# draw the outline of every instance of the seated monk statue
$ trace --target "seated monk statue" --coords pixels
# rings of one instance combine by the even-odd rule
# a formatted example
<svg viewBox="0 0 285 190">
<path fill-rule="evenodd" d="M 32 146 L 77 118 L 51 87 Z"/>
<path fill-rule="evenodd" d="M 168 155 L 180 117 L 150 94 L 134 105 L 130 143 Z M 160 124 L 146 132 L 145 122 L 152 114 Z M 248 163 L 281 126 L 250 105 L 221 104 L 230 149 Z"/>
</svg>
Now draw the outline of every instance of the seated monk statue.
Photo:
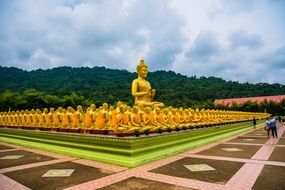
<svg viewBox="0 0 285 190">
<path fill-rule="evenodd" d="M 11 114 L 10 110 L 7 114 L 7 126 L 11 126 L 11 119 L 12 121 L 11 117 L 12 119 Z"/>
<path fill-rule="evenodd" d="M 21 113 L 18 109 L 16 112 L 17 116 L 17 126 L 21 126 L 21 120 L 22 122 L 21 117 Z M 3 121 L 4 123 L 4 119 L 3 117 Z"/>
<path fill-rule="evenodd" d="M 15 127 L 17 123 L 17 119 L 15 111 L 12 111 L 12 127 Z"/>
<path fill-rule="evenodd" d="M 32 125 L 32 116 L 31 111 L 27 110 L 25 111 L 26 115 L 26 125 L 27 127 L 31 127 Z"/>
<path fill-rule="evenodd" d="M 33 115 L 33 122 L 32 126 L 36 128 L 39 126 L 39 122 L 40 112 L 42 112 L 38 109 L 36 109 Z"/>
<path fill-rule="evenodd" d="M 46 128 L 52 128 L 53 126 L 53 122 L 54 108 L 50 108 L 50 112 L 48 114 L 47 112 L 46 119 Z"/>
<path fill-rule="evenodd" d="M 53 117 L 53 128 L 54 130 L 58 130 L 61 126 L 62 120 L 62 109 L 63 109 L 62 107 L 58 107 L 58 108 L 54 113 L 52 117 Z"/>
<path fill-rule="evenodd" d="M 140 132 L 146 132 L 147 135 L 149 133 L 147 132 L 151 130 L 156 127 L 153 124 L 153 116 L 152 109 L 149 107 L 145 107 L 142 113 L 141 112 L 142 118 L 142 129 L 141 127 Z"/>
<path fill-rule="evenodd" d="M 139 112 L 139 108 L 136 106 L 135 105 L 132 109 L 132 111 L 129 116 L 130 119 L 129 124 L 130 130 L 129 128 L 128 132 L 132 132 L 139 131 L 142 127 L 142 120 L 141 116 Z"/>
<path fill-rule="evenodd" d="M 73 113 L 76 111 L 71 107 L 70 106 L 66 109 L 68 110 L 64 109 L 62 111 L 62 123 L 60 131 L 61 130 L 65 131 L 69 128 L 70 128 L 73 121 L 72 119 Z"/>
<path fill-rule="evenodd" d="M 103 103 L 103 105 L 99 107 L 99 109 L 97 113 L 95 123 L 95 127 L 93 127 L 97 130 L 106 130 L 107 128 L 107 124 L 109 120 L 108 109 L 109 105 L 107 103 Z"/>
<path fill-rule="evenodd" d="M 174 108 L 168 108 L 168 115 L 169 119 L 168 120 L 168 124 L 172 130 L 174 129 L 178 130 L 176 129 L 179 129 L 179 125 L 177 116 L 176 112 L 177 114 L 177 110 Z"/>
<path fill-rule="evenodd" d="M 129 118 L 130 118 L 128 114 L 126 113 L 127 109 L 127 106 L 125 105 L 121 105 L 119 108 L 120 112 L 118 114 L 117 112 L 117 117 L 116 119 L 117 123 L 117 127 L 114 128 L 114 131 L 117 133 L 124 133 L 128 131 L 130 127 L 129 126 Z"/>
<path fill-rule="evenodd" d="M 161 134 L 162 131 L 166 131 L 168 127 L 164 120 L 163 115 L 161 112 L 160 108 L 158 107 L 156 107 L 155 110 L 153 118 L 153 122 L 157 129 Z"/>
<path fill-rule="evenodd" d="M 84 116 L 84 130 L 88 129 L 87 130 L 91 129 L 94 125 L 94 117 L 96 106 L 95 104 L 91 104 L 90 107 L 88 107 Z"/>
<path fill-rule="evenodd" d="M 152 89 L 150 84 L 146 79 L 146 78 L 148 74 L 148 66 L 145 64 L 143 59 L 142 59 L 137 67 L 137 71 L 138 77 L 137 79 L 133 80 L 132 85 L 132 94 L 135 98 L 135 105 L 142 105 L 150 107 L 164 107 L 164 104 L 160 102 L 153 101 L 153 99 L 155 95 L 155 89 Z"/>
<path fill-rule="evenodd" d="M 26 117 L 25 112 L 24 110 L 21 110 L 21 115 L 20 113 L 21 118 L 21 122 L 20 126 L 22 127 L 25 126 L 26 121 Z M 5 124 L 6 126 L 8 122 L 7 117 L 7 113 L 5 113 L 6 117 L 5 118 Z"/>
<path fill-rule="evenodd" d="M 84 120 L 84 113 L 83 109 L 81 105 L 78 105 L 77 108 L 77 110 L 73 112 L 71 118 L 72 116 L 72 122 L 70 128 L 78 130 L 76 129 L 78 129 L 82 128 L 84 124 L 83 122 Z"/>
<path fill-rule="evenodd" d="M 197 123 L 200 122 L 201 118 L 201 116 L 200 112 L 198 108 L 196 108 L 193 116 L 193 122 Z"/>
<path fill-rule="evenodd" d="M 181 129 L 186 129 L 188 125 L 187 121 L 186 120 L 187 115 L 186 114 L 186 110 L 185 110 L 181 107 L 180 107 L 176 114 L 178 119 L 179 127 Z"/>
<path fill-rule="evenodd" d="M 39 127 L 47 128 L 47 121 L 48 109 L 46 108 L 44 108 L 43 112 L 40 117 L 40 122 L 41 126 Z"/>
<path fill-rule="evenodd" d="M 108 113 L 110 117 L 108 126 L 110 127 L 110 130 L 115 131 L 114 129 L 117 128 L 117 110 L 113 107 L 115 106 L 110 106 L 109 109 L 109 113 Z"/>
</svg>

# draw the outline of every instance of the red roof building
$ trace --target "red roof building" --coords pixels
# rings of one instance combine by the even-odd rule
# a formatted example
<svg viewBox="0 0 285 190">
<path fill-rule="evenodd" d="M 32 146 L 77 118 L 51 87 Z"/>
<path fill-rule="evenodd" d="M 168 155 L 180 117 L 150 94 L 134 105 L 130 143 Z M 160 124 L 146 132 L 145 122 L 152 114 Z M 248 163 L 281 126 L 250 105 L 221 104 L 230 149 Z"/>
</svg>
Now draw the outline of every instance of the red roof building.
<svg viewBox="0 0 285 190">
<path fill-rule="evenodd" d="M 237 98 L 225 99 L 221 99 L 215 100 L 214 104 L 217 105 L 233 106 L 232 105 L 233 103 L 240 104 L 242 104 L 249 101 L 254 102 L 260 103 L 266 100 L 268 101 L 272 101 L 277 103 L 285 99 L 285 95 L 277 95 L 275 96 L 267 96 L 255 97 Z"/>
</svg>

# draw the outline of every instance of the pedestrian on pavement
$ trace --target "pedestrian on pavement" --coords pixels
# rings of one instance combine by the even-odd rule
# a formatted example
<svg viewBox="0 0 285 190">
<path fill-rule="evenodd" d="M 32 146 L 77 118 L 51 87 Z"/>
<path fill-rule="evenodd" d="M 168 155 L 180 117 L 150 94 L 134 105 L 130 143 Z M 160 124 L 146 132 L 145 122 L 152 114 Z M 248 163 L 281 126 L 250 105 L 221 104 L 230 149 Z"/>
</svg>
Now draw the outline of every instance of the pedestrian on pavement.
<svg viewBox="0 0 285 190">
<path fill-rule="evenodd" d="M 270 122 L 270 118 L 266 118 L 265 127 L 264 128 L 267 133 L 267 137 L 270 138 L 270 125 L 269 127 Z"/>
<path fill-rule="evenodd" d="M 273 139 L 274 137 L 277 138 L 278 137 L 277 134 L 276 119 L 275 118 L 271 116 L 269 122 L 269 126 L 271 130 L 272 134 Z"/>
<path fill-rule="evenodd" d="M 256 126 L 256 119 L 257 118 L 253 117 L 253 127 L 255 130 Z"/>
</svg>

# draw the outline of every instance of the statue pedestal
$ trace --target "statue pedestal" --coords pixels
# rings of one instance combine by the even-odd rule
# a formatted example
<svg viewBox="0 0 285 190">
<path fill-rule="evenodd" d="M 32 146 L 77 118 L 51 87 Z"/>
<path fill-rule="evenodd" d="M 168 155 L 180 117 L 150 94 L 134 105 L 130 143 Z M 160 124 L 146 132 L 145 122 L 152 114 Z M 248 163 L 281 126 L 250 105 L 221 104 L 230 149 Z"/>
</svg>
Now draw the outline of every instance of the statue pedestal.
<svg viewBox="0 0 285 190">
<path fill-rule="evenodd" d="M 71 156 L 89 159 L 129 167 L 133 167 L 155 160 L 175 154 L 215 141 L 238 134 L 245 131 L 252 129 L 251 121 L 235 124 L 192 130 L 180 130 L 179 132 L 173 131 L 171 133 L 167 132 L 160 134 L 141 135 L 138 137 L 129 137 L 125 135 L 124 137 L 117 137 L 109 135 L 97 134 L 68 133 L 49 131 L 34 131 L 22 129 L 6 128 L 0 128 L 0 135 L 1 141 L 16 144 L 23 146 L 32 147 L 54 152 L 65 154 Z M 261 123 L 264 121 L 259 121 L 257 122 Z"/>
</svg>

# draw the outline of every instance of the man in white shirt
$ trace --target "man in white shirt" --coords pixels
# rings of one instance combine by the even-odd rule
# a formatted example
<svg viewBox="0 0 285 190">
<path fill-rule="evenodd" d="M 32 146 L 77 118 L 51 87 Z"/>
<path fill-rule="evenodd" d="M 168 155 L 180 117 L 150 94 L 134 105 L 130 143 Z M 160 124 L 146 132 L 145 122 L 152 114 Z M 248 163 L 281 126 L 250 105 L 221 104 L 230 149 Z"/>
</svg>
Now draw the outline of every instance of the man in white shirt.
<svg viewBox="0 0 285 190">
<path fill-rule="evenodd" d="M 275 118 L 271 116 L 269 122 L 269 126 L 271 130 L 272 134 L 273 139 L 274 137 L 277 138 L 277 134 L 276 119 Z"/>
</svg>

